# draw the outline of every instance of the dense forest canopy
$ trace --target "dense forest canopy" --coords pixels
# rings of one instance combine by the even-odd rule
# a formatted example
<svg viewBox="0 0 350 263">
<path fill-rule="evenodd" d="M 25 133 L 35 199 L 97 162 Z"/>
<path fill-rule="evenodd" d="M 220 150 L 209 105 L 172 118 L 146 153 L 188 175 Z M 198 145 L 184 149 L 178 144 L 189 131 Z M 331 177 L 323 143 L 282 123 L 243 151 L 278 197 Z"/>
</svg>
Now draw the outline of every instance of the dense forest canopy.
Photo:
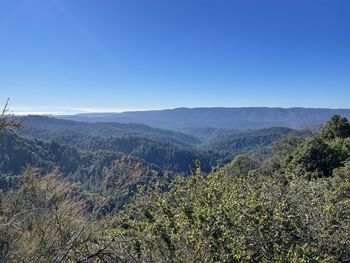
<svg viewBox="0 0 350 263">
<path fill-rule="evenodd" d="M 0 215 L 0 262 L 21 262 L 25 258 L 27 262 L 347 262 L 350 257 L 350 125 L 346 118 L 335 115 L 325 124 L 320 132 L 315 134 L 282 128 L 274 128 L 243 132 L 226 132 L 210 142 L 190 147 L 140 135 L 104 135 L 81 133 L 77 129 L 62 133 L 55 128 L 33 127 L 17 130 L 2 128 L 0 138 L 0 186 L 1 190 Z"/>
<path fill-rule="evenodd" d="M 187 174 L 197 159 L 201 162 L 202 171 L 209 173 L 212 169 L 229 162 L 235 155 L 254 151 L 259 149 L 269 150 L 273 142 L 282 136 L 294 131 L 286 128 L 274 128 L 248 131 L 244 132 L 230 131 L 222 131 L 213 139 L 200 144 L 198 139 L 175 132 L 152 128 L 145 125 L 110 123 L 89 123 L 68 121 L 42 116 L 29 116 L 21 119 L 26 126 L 11 137 L 17 136 L 17 139 L 7 140 L 7 151 L 3 150 L 2 159 L 1 157 L 3 172 L 17 174 L 24 167 L 26 163 L 37 164 L 39 161 L 32 161 L 41 154 L 45 157 L 38 157 L 46 160 L 49 155 L 38 149 L 31 151 L 33 153 L 38 152 L 30 157 L 24 146 L 23 158 L 16 162 L 19 153 L 14 151 L 17 147 L 13 147 L 16 142 L 23 141 L 35 148 L 36 145 L 42 145 L 46 142 L 59 144 L 61 148 L 72 150 L 70 161 L 76 160 L 80 152 L 93 152 L 97 151 L 120 152 L 132 156 L 156 166 L 163 170 Z M 77 166 L 64 165 L 72 168 L 64 171 L 68 174 L 76 174 Z M 57 159 L 51 160 L 53 166 L 63 166 L 62 161 Z M 7 167 L 9 162 L 9 157 L 12 161 L 12 167 L 18 167 L 11 171 Z"/>
<path fill-rule="evenodd" d="M 85 135 L 104 137 L 127 136 L 140 136 L 163 141 L 173 143 L 182 146 L 193 146 L 199 143 L 199 140 L 191 136 L 181 133 L 152 127 L 142 124 L 128 124 L 113 122 L 94 123 L 71 121 L 59 119 L 53 117 L 30 115 L 25 117 L 19 118 L 25 124 L 25 131 L 35 133 L 43 130 L 61 134 L 69 132 L 78 133 Z"/>
</svg>

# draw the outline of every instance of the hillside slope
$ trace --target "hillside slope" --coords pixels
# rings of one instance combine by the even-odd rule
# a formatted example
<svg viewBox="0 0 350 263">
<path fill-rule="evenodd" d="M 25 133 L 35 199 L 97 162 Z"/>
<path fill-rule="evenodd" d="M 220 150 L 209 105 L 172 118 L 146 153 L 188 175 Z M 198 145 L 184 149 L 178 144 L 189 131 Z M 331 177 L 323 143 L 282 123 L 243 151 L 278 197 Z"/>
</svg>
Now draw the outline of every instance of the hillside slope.
<svg viewBox="0 0 350 263">
<path fill-rule="evenodd" d="M 235 155 L 249 153 L 253 151 L 266 149 L 273 144 L 272 143 L 293 132 L 296 133 L 296 131 L 288 128 L 282 128 L 272 127 L 274 128 L 259 129 L 245 132 L 235 133 L 231 133 L 215 138 L 201 148 L 208 150 L 218 153 L 224 158 L 224 162 L 227 162 L 233 159 Z"/>
<path fill-rule="evenodd" d="M 158 139 L 158 140 L 140 136 L 129 136 L 107 137 L 90 136 L 76 132 L 49 132 L 45 130 L 32 128 L 26 128 L 21 131 L 21 134 L 31 138 L 34 138 L 49 141 L 56 141 L 62 144 L 73 146 L 79 150 L 90 151 L 96 151 L 101 150 L 115 152 L 121 152 L 128 155 L 136 157 L 161 168 L 161 169 L 170 171 L 188 173 L 191 166 L 193 166 L 196 160 L 201 160 L 203 171 L 210 172 L 215 165 L 216 167 L 216 159 L 222 159 L 219 155 L 214 153 L 192 147 L 186 147 L 163 141 L 163 139 Z"/>
<path fill-rule="evenodd" d="M 139 184 L 149 183 L 162 175 L 161 170 L 155 166 L 133 157 L 118 152 L 106 151 L 80 151 L 73 147 L 55 142 L 47 142 L 40 140 L 23 137 L 11 131 L 7 131 L 0 134 L 0 190 L 16 183 L 16 179 L 28 165 L 34 166 L 40 169 L 43 174 L 50 172 L 57 167 L 64 178 L 73 182 L 79 182 L 85 189 L 93 192 L 98 191 L 103 187 L 112 188 L 118 185 L 132 191 Z"/>
<path fill-rule="evenodd" d="M 28 129 L 33 128 L 56 133 L 79 132 L 77 133 L 93 136 L 107 137 L 126 136 L 140 136 L 148 138 L 156 139 L 161 141 L 168 142 L 187 147 L 200 143 L 199 140 L 191 136 L 180 133 L 152 127 L 142 124 L 129 124 L 113 122 L 114 123 L 93 123 L 73 121 L 64 120 L 45 116 L 39 116 L 30 115 L 28 116 L 19 118 L 23 121 L 25 127 Z"/>
</svg>

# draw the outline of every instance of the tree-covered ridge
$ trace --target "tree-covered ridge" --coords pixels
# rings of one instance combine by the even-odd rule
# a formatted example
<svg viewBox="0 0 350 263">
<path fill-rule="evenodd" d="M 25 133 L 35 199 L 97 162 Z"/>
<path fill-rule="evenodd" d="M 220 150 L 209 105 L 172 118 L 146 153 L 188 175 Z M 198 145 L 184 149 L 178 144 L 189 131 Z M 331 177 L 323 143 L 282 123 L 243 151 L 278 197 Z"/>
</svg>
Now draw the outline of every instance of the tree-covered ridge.
<svg viewBox="0 0 350 263">
<path fill-rule="evenodd" d="M 40 140 L 34 140 L 20 136 L 12 131 L 1 132 L 0 157 L 0 175 L 1 181 L 0 188 L 4 189 L 17 183 L 18 177 L 27 166 L 33 166 L 40 169 L 41 174 L 49 173 L 57 168 L 65 179 L 82 184 L 85 189 L 94 192 L 100 189 L 105 184 L 110 185 L 107 180 L 123 180 L 124 184 L 134 189 L 137 184 L 142 184 L 151 182 L 154 178 L 162 174 L 161 170 L 155 166 L 119 152 L 105 151 L 80 151 L 73 147 L 55 142 L 47 142 Z"/>
<path fill-rule="evenodd" d="M 195 145 L 200 143 L 199 140 L 191 136 L 176 132 L 155 128 L 142 124 L 129 124 L 113 122 L 95 123 L 82 122 L 65 120 L 44 116 L 30 115 L 19 119 L 23 121 L 25 128 L 22 133 L 26 134 L 27 133 L 33 135 L 38 132 L 44 132 L 63 133 L 72 132 L 98 137 L 136 136 L 140 136 L 157 140 L 168 142 L 187 147 Z"/>
<path fill-rule="evenodd" d="M 172 143 L 162 138 L 150 138 L 147 134 L 142 136 L 138 135 L 128 135 L 104 136 L 88 135 L 95 134 L 96 130 L 103 128 L 105 124 L 112 125 L 112 123 L 81 123 L 70 121 L 57 120 L 53 121 L 49 118 L 45 117 L 37 117 L 40 121 L 39 129 L 33 126 L 27 127 L 21 130 L 21 134 L 34 138 L 57 142 L 70 145 L 82 150 L 94 151 L 99 150 L 117 151 L 134 156 L 156 165 L 163 169 L 179 172 L 187 173 L 195 160 L 201 161 L 203 171 L 208 173 L 215 167 L 230 161 L 238 154 L 246 153 L 264 149 L 268 150 L 272 143 L 285 135 L 296 131 L 286 128 L 273 128 L 240 132 L 229 132 L 221 130 L 215 139 L 208 143 L 194 147 L 190 147 Z M 58 125 L 59 129 L 47 127 L 46 129 L 42 129 L 43 123 L 40 118 L 47 118 L 52 125 L 60 121 L 66 124 L 62 127 Z M 94 132 L 79 131 L 74 128 L 75 126 L 80 127 L 83 125 L 90 125 L 95 128 Z M 70 129 L 66 129 L 70 123 L 74 126 Z M 62 128 L 64 132 L 59 132 Z"/>
<path fill-rule="evenodd" d="M 49 132 L 44 130 L 31 128 L 24 131 L 21 133 L 30 137 L 39 138 L 48 141 L 55 141 L 67 145 L 73 146 L 78 149 L 86 151 L 93 151 L 104 150 L 116 152 L 121 152 L 138 158 L 158 166 L 162 169 L 178 172 L 188 173 L 189 167 L 193 165 L 195 160 L 199 160 L 203 163 L 203 171 L 210 172 L 217 164 L 216 160 L 220 159 L 219 155 L 208 151 L 195 148 L 183 147 L 171 143 L 140 136 L 134 136 L 102 137 L 91 136 L 75 132 L 66 132 L 62 133 L 54 132 Z"/>
<path fill-rule="evenodd" d="M 202 147 L 205 149 L 209 149 L 214 152 L 219 153 L 223 157 L 225 161 L 229 161 L 233 159 L 233 157 L 239 154 L 243 154 L 247 153 L 270 146 L 276 141 L 283 137 L 297 131 L 287 128 L 271 128 L 255 130 L 248 131 L 242 132 L 235 132 L 222 135 L 212 140 L 207 144 Z"/>
<path fill-rule="evenodd" d="M 296 134 L 289 134 L 273 144 L 271 153 L 264 155 L 256 153 L 235 156 L 234 160 L 222 168 L 205 175 L 201 170 L 201 164 L 197 161 L 196 168 L 190 177 L 162 177 L 145 187 L 135 187 L 137 194 L 118 211 L 109 206 L 119 200 L 117 197 L 121 190 L 119 186 L 124 177 L 106 177 L 107 192 L 102 185 L 101 192 L 88 198 L 77 191 L 75 185 L 68 185 L 55 174 L 40 176 L 31 169 L 19 178 L 21 182 L 16 188 L 2 194 L 0 206 L 0 245 L 2 249 L 1 260 L 7 262 L 17 262 L 24 258 L 30 262 L 216 262 L 347 262 L 350 257 L 350 173 L 349 122 L 344 118 L 334 115 L 318 134 L 307 137 Z M 141 170 L 148 168 L 135 160 L 124 155 L 114 162 L 111 168 Z M 134 178 L 143 178 L 141 173 Z"/>
<path fill-rule="evenodd" d="M 286 159 L 284 164 L 286 173 L 296 173 L 309 178 L 327 177 L 332 176 L 334 170 L 340 167 L 345 163 L 350 160 L 350 126 L 346 118 L 335 115 L 327 122 L 320 134 L 312 137 L 307 140 L 301 145 L 294 150 Z"/>
</svg>

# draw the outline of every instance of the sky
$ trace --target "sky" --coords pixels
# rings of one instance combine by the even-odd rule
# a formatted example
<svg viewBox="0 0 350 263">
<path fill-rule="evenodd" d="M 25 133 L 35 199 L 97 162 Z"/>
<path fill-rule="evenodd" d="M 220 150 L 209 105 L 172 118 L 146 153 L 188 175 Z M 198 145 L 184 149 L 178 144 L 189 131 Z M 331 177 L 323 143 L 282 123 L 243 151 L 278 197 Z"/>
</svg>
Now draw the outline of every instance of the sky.
<svg viewBox="0 0 350 263">
<path fill-rule="evenodd" d="M 237 107 L 248 106 L 350 108 L 350 0 L 143 0 L 0 0 L 0 103 L 10 97 L 10 108 L 16 113 L 45 113 L 68 114 L 83 112 L 103 112 L 173 108 L 180 107 Z"/>
</svg>

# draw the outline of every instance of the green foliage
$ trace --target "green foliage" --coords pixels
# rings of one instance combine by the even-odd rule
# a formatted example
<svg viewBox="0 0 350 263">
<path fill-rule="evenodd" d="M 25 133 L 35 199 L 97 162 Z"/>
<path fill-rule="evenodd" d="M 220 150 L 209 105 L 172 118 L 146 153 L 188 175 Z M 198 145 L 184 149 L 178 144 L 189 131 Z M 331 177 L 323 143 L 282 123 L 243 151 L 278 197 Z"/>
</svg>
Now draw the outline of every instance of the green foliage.
<svg viewBox="0 0 350 263">
<path fill-rule="evenodd" d="M 224 171 L 232 176 L 237 176 L 246 175 L 251 171 L 259 167 L 260 163 L 250 155 L 237 155 L 233 160 L 233 161 L 228 164 L 224 166 L 223 171 Z"/>
<path fill-rule="evenodd" d="M 321 133 L 306 140 L 306 142 L 300 145 L 293 151 L 289 151 L 289 154 L 286 159 L 284 165 L 287 173 L 303 176 L 309 179 L 320 177 L 327 177 L 332 176 L 334 169 L 342 166 L 350 157 L 350 135 L 347 131 L 350 126 L 346 119 L 339 116 L 333 116 L 327 123 Z"/>
<path fill-rule="evenodd" d="M 327 140 L 332 140 L 336 138 L 343 138 L 350 137 L 350 125 L 347 119 L 338 115 L 334 115 L 325 125 L 322 131 L 322 137 Z"/>
<path fill-rule="evenodd" d="M 334 168 L 338 167 L 340 163 L 337 152 L 333 149 L 325 142 L 319 137 L 312 137 L 303 144 L 295 151 L 289 156 L 289 160 L 287 160 L 287 170 L 307 177 L 310 179 L 314 177 L 327 177 L 331 175 Z"/>
<path fill-rule="evenodd" d="M 7 132 L 3 134 L 4 141 L 0 145 L 0 191 L 6 190 L 19 184 L 19 179 L 22 172 L 29 165 L 37 167 L 42 175 L 47 174 L 58 167 L 63 178 L 71 182 L 78 183 L 87 191 L 94 193 L 103 193 L 103 195 L 109 194 L 111 190 L 120 189 L 118 193 L 108 204 L 105 208 L 106 211 L 117 209 L 127 201 L 134 193 L 138 185 L 147 185 L 162 177 L 163 173 L 159 168 L 155 166 L 124 154 L 106 151 L 79 151 L 72 147 L 54 142 L 47 142 L 39 140 L 34 140 L 20 136 L 13 132 Z"/>
<path fill-rule="evenodd" d="M 50 141 L 53 140 L 63 144 L 73 146 L 79 150 L 90 151 L 99 151 L 99 150 L 115 152 L 121 152 L 135 157 L 157 166 L 164 170 L 168 170 L 178 172 L 188 173 L 189 167 L 193 164 L 195 160 L 201 160 L 204 172 L 210 172 L 212 168 L 217 164 L 216 160 L 222 158 L 219 154 L 194 148 L 184 147 L 183 145 L 171 143 L 163 138 L 153 138 L 151 139 L 147 136 L 124 135 L 115 137 L 93 136 L 84 134 L 84 132 L 79 133 L 70 131 L 67 131 L 63 133 L 52 132 L 40 129 L 26 128 L 20 133 L 29 136 L 33 138 Z M 98 127 L 99 124 L 93 124 Z"/>
<path fill-rule="evenodd" d="M 350 241 L 346 236 L 350 228 L 350 210 L 349 195 L 339 195 L 339 191 L 349 190 L 349 182 L 344 183 L 338 177 L 316 181 L 309 181 L 299 177 L 288 184 L 276 177 L 239 176 L 234 178 L 219 172 L 214 173 L 207 178 L 202 177 L 198 171 L 186 181 L 179 179 L 170 185 L 167 192 L 155 189 L 147 194 L 141 193 L 127 209 L 116 217 L 115 225 L 122 225 L 122 232 L 129 242 L 128 250 L 130 254 L 140 262 L 293 262 L 334 262 L 347 259 L 350 254 Z"/>
<path fill-rule="evenodd" d="M 244 154 L 256 151 L 256 150 L 269 147 L 276 141 L 289 134 L 293 132 L 293 130 L 286 128 L 269 128 L 267 129 L 262 129 L 244 132 L 226 134 L 217 138 L 212 140 L 211 142 L 204 146 L 204 150 L 205 149 L 222 154 L 223 161 L 224 163 L 232 160 L 236 155 L 240 154 Z"/>
<path fill-rule="evenodd" d="M 289 134 L 289 135 L 283 137 L 275 142 L 274 141 L 273 147 L 273 151 L 276 158 L 280 161 L 284 160 L 287 156 L 291 154 L 295 149 L 305 141 L 305 137 L 303 136 L 298 136 L 293 134 Z"/>
</svg>

